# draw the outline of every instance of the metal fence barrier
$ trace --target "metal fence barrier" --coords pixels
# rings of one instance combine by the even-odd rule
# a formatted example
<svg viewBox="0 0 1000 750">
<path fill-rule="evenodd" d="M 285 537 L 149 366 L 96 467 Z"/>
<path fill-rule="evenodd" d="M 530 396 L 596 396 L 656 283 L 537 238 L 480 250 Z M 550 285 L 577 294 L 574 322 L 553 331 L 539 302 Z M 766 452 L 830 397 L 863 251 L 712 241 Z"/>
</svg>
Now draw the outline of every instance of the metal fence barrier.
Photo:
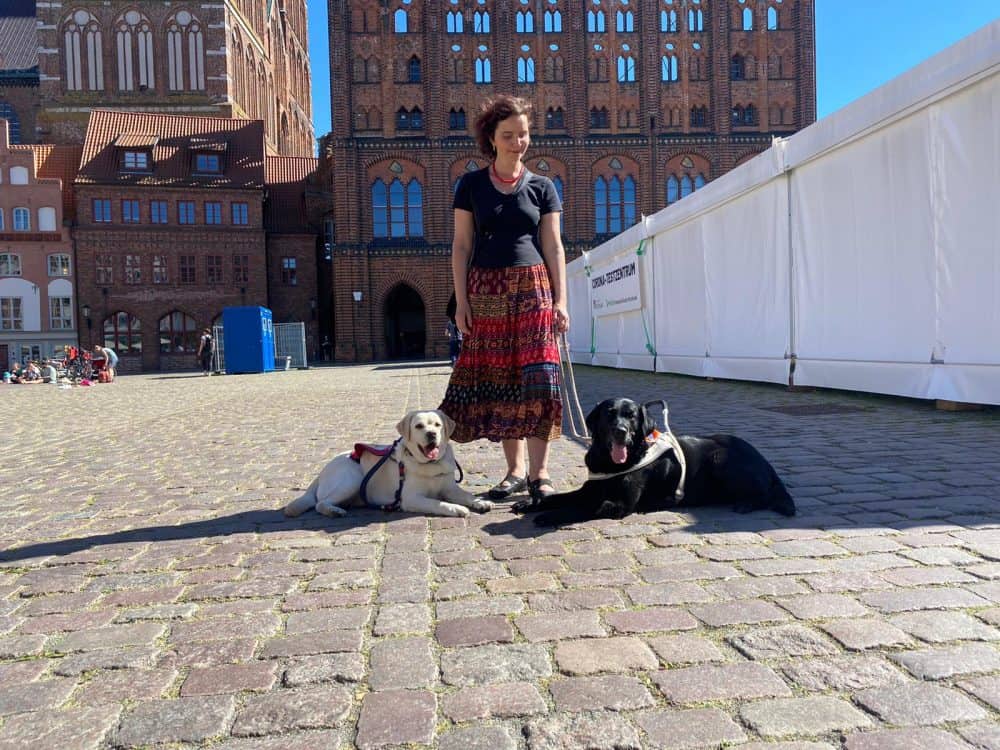
<svg viewBox="0 0 1000 750">
<path fill-rule="evenodd" d="M 308 366 L 307 358 L 305 322 L 295 322 L 293 323 L 274 323 L 275 361 L 276 368 L 281 369 L 285 366 L 285 357 L 290 358 L 290 368 L 304 368 Z"/>
<path fill-rule="evenodd" d="M 300 322 L 274 324 L 275 362 L 275 368 L 280 370 L 286 368 L 286 357 L 290 368 L 308 368 L 306 343 L 305 322 Z M 213 371 L 220 372 L 225 370 L 224 329 L 221 325 L 213 326 L 213 334 L 215 345 L 213 360 Z"/>
</svg>

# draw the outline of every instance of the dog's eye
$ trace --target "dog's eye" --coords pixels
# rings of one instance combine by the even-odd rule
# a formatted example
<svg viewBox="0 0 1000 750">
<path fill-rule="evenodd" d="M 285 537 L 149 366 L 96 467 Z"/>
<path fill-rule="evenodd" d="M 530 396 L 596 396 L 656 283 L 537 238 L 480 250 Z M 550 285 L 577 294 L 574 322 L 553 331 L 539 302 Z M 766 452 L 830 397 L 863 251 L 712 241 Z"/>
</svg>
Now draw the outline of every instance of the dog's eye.
<svg viewBox="0 0 1000 750">
<path fill-rule="evenodd" d="M 414 426 L 414 429 L 424 429 L 425 427 L 422 423 L 418 423 L 418 424 Z"/>
</svg>

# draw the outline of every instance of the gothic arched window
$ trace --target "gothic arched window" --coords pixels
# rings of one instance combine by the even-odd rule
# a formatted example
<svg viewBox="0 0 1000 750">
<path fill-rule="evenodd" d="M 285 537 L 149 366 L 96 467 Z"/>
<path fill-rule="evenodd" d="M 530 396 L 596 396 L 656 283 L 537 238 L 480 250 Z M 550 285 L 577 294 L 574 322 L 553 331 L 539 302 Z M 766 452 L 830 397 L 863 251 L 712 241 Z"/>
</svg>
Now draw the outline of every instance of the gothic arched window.
<svg viewBox="0 0 1000 750">
<path fill-rule="evenodd" d="M 167 23 L 167 46 L 168 86 L 171 91 L 180 91 L 185 90 L 200 91 L 205 89 L 205 60 L 204 39 L 201 22 L 186 10 L 179 10 Z"/>
<path fill-rule="evenodd" d="M 398 178 L 393 179 L 388 188 L 380 177 L 372 185 L 373 234 L 375 238 L 410 238 L 423 236 L 422 184 L 416 179 L 410 179 L 406 185 Z"/>
<path fill-rule="evenodd" d="M 152 89 L 155 85 L 154 74 L 153 35 L 149 20 L 138 11 L 133 9 L 126 12 L 115 21 L 115 29 L 118 90 L 128 91 Z"/>
<path fill-rule="evenodd" d="M 95 91 L 104 89 L 102 30 L 97 18 L 84 10 L 77 10 L 64 21 L 63 28 L 64 56 L 66 68 L 66 88 L 71 91 L 86 90 Z"/>
</svg>

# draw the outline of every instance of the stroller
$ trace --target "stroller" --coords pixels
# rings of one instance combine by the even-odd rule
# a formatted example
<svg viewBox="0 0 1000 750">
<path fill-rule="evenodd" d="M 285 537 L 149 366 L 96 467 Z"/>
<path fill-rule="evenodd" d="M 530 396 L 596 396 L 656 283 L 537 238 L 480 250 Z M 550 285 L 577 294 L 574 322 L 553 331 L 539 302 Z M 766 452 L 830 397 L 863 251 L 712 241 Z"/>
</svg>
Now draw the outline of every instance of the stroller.
<svg viewBox="0 0 1000 750">
<path fill-rule="evenodd" d="M 68 347 L 65 363 L 65 372 L 67 377 L 74 383 L 83 380 L 93 380 L 95 369 L 95 361 L 90 352 L 73 347 Z M 98 361 L 103 363 L 103 359 Z"/>
</svg>

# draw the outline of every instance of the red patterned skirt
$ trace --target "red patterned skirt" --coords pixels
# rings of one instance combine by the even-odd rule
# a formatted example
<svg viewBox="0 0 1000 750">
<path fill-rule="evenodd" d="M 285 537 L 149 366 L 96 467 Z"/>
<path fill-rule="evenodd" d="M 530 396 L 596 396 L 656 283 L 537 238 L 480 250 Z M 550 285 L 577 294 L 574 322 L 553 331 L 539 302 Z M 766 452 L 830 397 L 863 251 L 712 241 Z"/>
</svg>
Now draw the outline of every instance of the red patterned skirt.
<svg viewBox="0 0 1000 750">
<path fill-rule="evenodd" d="M 468 296 L 473 318 L 472 333 L 464 337 L 461 353 L 453 371 L 440 409 L 458 423 L 451 439 L 461 443 L 483 438 L 493 441 L 534 437 L 551 442 L 561 435 L 562 407 L 560 392 L 561 373 L 558 349 L 554 331 L 551 287 L 545 265 L 498 268 L 470 268 L 468 278 Z"/>
</svg>

